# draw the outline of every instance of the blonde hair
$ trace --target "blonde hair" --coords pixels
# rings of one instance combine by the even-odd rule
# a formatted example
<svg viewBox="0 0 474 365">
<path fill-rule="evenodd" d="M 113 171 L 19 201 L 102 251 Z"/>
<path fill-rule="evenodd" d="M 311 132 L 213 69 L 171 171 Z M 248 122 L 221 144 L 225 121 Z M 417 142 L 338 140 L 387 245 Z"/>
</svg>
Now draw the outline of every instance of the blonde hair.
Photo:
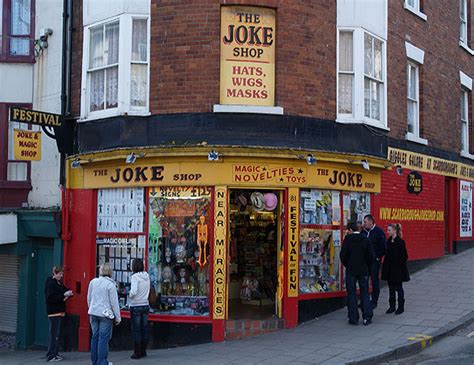
<svg viewBox="0 0 474 365">
<path fill-rule="evenodd" d="M 61 272 L 64 272 L 64 270 L 62 266 L 58 265 L 56 267 L 55 265 L 52 269 L 52 273 L 56 275 Z"/>
<path fill-rule="evenodd" d="M 103 263 L 99 268 L 99 275 L 102 276 L 112 277 L 113 273 L 113 271 L 111 267 L 108 263 Z"/>
<path fill-rule="evenodd" d="M 397 223 L 391 223 L 387 226 L 392 227 L 396 233 L 396 235 L 400 238 L 402 238 L 402 228 L 401 224 Z"/>
</svg>

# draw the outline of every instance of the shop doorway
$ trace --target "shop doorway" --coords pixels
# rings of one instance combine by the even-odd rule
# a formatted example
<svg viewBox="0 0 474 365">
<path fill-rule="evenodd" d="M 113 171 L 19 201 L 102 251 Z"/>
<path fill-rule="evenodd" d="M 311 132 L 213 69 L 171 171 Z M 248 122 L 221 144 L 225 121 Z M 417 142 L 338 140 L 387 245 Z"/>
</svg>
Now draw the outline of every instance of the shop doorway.
<svg viewBox="0 0 474 365">
<path fill-rule="evenodd" d="M 281 234 L 282 230 L 280 213 L 281 209 L 281 196 L 280 191 L 240 189 L 230 189 L 229 220 L 230 226 L 228 270 L 229 274 L 228 299 L 228 320 L 251 319 L 261 320 L 280 316 L 281 310 L 281 292 L 279 276 L 283 273 L 283 248 Z"/>
</svg>

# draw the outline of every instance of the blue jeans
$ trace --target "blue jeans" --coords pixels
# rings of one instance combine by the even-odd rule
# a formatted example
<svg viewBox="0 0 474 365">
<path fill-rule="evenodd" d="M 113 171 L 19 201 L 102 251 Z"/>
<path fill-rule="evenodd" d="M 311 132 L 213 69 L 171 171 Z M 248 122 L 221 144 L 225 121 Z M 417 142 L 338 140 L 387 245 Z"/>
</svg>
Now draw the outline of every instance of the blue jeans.
<svg viewBox="0 0 474 365">
<path fill-rule="evenodd" d="M 91 360 L 93 365 L 108 365 L 108 345 L 112 335 L 113 320 L 105 317 L 101 317 L 93 315 L 90 315 L 90 322 L 92 330 L 91 345 Z"/>
<path fill-rule="evenodd" d="M 61 328 L 62 321 L 63 317 L 61 315 L 56 317 L 48 317 L 49 321 L 48 347 L 46 358 L 48 361 L 58 355 L 59 349 L 59 340 Z"/>
<path fill-rule="evenodd" d="M 371 267 L 371 275 L 372 293 L 372 297 L 371 302 L 376 305 L 378 302 L 380 291 L 380 273 L 381 261 L 377 260 L 375 260 Z"/>
<path fill-rule="evenodd" d="M 371 319 L 373 315 L 373 312 L 368 293 L 368 276 L 355 276 L 350 273 L 346 270 L 346 279 L 347 299 L 348 315 L 349 321 L 354 322 L 359 322 L 359 313 L 357 305 L 356 294 L 356 284 L 358 283 L 360 291 L 361 304 L 362 310 L 362 315 L 363 319 Z"/>
<path fill-rule="evenodd" d="M 133 338 L 133 342 L 138 344 L 142 343 L 146 345 L 148 342 L 148 318 L 149 306 L 148 305 L 144 306 L 134 306 L 130 307 L 131 322 Z"/>
</svg>

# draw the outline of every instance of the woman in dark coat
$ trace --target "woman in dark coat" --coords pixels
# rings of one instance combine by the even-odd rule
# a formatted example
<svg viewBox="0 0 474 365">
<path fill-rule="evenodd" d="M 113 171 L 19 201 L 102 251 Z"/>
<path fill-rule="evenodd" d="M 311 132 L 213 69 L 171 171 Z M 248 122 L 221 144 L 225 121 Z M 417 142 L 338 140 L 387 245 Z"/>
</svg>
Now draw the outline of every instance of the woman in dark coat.
<svg viewBox="0 0 474 365">
<path fill-rule="evenodd" d="M 404 305 L 405 301 L 402 283 L 410 280 L 407 265 L 408 256 L 405 243 L 402 237 L 402 229 L 400 224 L 394 223 L 396 224 L 389 224 L 387 230 L 389 237 L 387 241 L 387 249 L 382 268 L 382 280 L 388 281 L 389 291 L 389 308 L 386 312 L 387 314 L 395 312 L 395 314 L 400 314 L 404 312 Z M 398 293 L 398 307 L 395 311 L 396 293 Z"/>
</svg>

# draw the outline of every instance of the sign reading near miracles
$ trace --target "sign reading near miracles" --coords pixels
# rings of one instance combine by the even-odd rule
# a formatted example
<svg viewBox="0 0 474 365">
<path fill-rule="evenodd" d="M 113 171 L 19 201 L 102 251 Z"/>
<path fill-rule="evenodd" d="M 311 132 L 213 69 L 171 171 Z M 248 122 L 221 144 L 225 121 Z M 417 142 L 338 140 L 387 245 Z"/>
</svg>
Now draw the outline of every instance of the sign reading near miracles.
<svg viewBox="0 0 474 365">
<path fill-rule="evenodd" d="M 220 74 L 220 104 L 267 106 L 274 106 L 275 53 L 275 38 L 276 34 L 275 23 L 275 10 L 259 7 L 223 6 L 221 10 L 221 28 L 220 45 L 221 51 Z"/>
</svg>

